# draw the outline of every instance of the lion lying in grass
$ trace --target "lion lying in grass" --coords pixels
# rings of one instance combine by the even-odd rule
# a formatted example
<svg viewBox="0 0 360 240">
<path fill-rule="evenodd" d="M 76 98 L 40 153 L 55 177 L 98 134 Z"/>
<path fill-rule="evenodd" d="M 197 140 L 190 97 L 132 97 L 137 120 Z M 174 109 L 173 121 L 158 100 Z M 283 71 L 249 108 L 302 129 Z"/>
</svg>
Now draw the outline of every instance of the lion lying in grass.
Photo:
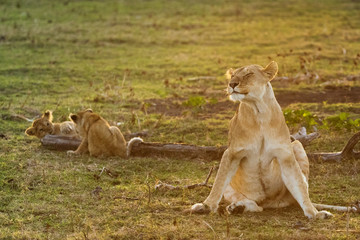
<svg viewBox="0 0 360 240">
<path fill-rule="evenodd" d="M 290 142 L 290 134 L 280 107 L 275 97 L 270 82 L 278 72 L 277 62 L 271 62 L 266 68 L 256 65 L 252 65 L 233 70 L 228 70 L 227 75 L 230 80 L 227 90 L 231 100 L 240 102 L 239 108 L 230 124 L 228 149 L 224 152 L 216 178 L 210 194 L 204 202 L 192 205 L 191 212 L 202 212 L 217 211 L 219 202 L 223 198 L 231 204 L 227 206 L 227 212 L 232 213 L 237 207 L 241 207 L 244 211 L 261 212 L 265 208 L 279 208 L 288 206 L 296 202 L 300 205 L 307 217 L 324 219 L 333 215 L 326 211 L 318 211 L 310 200 L 308 190 L 309 163 L 305 150 L 299 141 Z"/>
<path fill-rule="evenodd" d="M 82 142 L 76 151 L 67 151 L 68 155 L 88 153 L 92 156 L 98 157 L 99 156 L 119 156 L 125 158 L 129 156 L 131 151 L 132 145 L 136 142 L 142 142 L 142 138 L 135 138 L 131 139 L 127 145 L 124 137 L 119 128 L 114 126 L 110 126 L 106 120 L 97 114 L 90 109 L 78 112 L 77 114 L 70 114 L 70 119 L 75 123 L 77 131 L 82 138 Z"/>
<path fill-rule="evenodd" d="M 41 139 L 46 135 L 51 134 L 49 135 L 54 135 L 71 136 L 80 139 L 76 131 L 74 123 L 70 121 L 66 121 L 61 123 L 54 123 L 52 122 L 53 118 L 52 112 L 48 110 L 42 115 L 42 117 L 35 120 L 32 124 L 32 126 L 26 129 L 25 133 L 30 136 L 35 136 L 40 139 Z"/>
</svg>

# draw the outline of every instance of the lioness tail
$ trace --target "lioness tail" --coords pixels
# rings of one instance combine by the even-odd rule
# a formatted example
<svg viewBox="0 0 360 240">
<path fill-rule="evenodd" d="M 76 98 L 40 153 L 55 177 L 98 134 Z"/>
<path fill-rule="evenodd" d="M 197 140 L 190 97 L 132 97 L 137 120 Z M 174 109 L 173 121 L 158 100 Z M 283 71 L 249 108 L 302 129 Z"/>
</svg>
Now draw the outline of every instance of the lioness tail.
<svg viewBox="0 0 360 240">
<path fill-rule="evenodd" d="M 127 157 L 129 157 L 131 153 L 132 148 L 134 144 L 143 142 L 143 139 L 139 137 L 135 137 L 131 139 L 127 144 Z"/>
</svg>

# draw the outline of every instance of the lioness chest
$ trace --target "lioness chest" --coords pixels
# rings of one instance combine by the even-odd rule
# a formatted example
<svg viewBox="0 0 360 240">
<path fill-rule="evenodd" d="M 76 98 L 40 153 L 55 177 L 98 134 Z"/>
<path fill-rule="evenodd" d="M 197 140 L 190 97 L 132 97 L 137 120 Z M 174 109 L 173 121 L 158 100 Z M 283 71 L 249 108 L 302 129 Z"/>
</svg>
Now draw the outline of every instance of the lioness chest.
<svg viewBox="0 0 360 240">
<path fill-rule="evenodd" d="M 276 151 L 280 143 L 276 139 L 282 139 L 277 136 L 279 129 L 268 129 L 272 126 L 263 125 L 250 132 L 248 129 L 243 129 L 243 136 L 247 136 L 247 140 L 244 137 L 244 141 L 237 141 L 237 145 L 231 146 L 235 149 L 240 149 L 245 152 L 245 157 L 241 160 L 239 168 L 231 183 L 232 188 L 238 192 L 243 194 L 248 198 L 258 202 L 274 197 L 280 192 L 283 191 L 285 186 L 282 180 L 281 175 L 280 167 L 276 157 Z"/>
</svg>

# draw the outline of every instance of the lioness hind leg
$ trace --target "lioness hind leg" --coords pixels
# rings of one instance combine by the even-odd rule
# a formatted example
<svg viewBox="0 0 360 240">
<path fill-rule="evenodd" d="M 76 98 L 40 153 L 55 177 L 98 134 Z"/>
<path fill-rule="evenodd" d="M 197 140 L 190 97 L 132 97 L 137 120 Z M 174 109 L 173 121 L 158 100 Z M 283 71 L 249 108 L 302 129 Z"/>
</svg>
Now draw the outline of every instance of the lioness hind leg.
<svg viewBox="0 0 360 240">
<path fill-rule="evenodd" d="M 291 143 L 295 157 L 295 158 L 299 165 L 302 172 L 307 180 L 308 180 L 309 174 L 309 163 L 307 155 L 301 143 L 297 140 Z"/>
<path fill-rule="evenodd" d="M 308 190 L 309 163 L 306 153 L 301 143 L 297 141 L 292 142 L 292 146 L 295 159 L 299 166 L 301 173 L 304 182 L 301 181 L 298 174 L 295 166 L 291 166 L 290 162 L 291 157 L 285 155 L 282 160 L 280 156 L 280 161 L 282 161 L 283 175 L 283 180 L 288 189 L 304 211 L 305 215 L 309 218 L 325 219 L 329 218 L 333 216 L 332 214 L 326 211 L 318 211 L 311 202 L 309 197 Z"/>
<path fill-rule="evenodd" d="M 257 205 L 257 204 L 255 201 L 251 200 L 245 198 L 245 199 L 235 202 L 232 203 L 226 207 L 226 209 L 229 214 L 233 214 L 234 212 L 238 212 L 237 208 L 238 209 L 240 207 L 242 208 L 243 212 L 262 212 L 263 210 L 263 208 Z"/>
<path fill-rule="evenodd" d="M 245 212 L 259 212 L 264 211 L 262 207 L 258 206 L 256 202 L 247 198 L 242 194 L 240 192 L 236 192 L 232 187 L 231 185 L 228 185 L 224 193 L 224 199 L 231 204 L 227 206 L 226 209 L 229 214 L 233 214 Z"/>
<path fill-rule="evenodd" d="M 307 155 L 302 145 L 299 141 L 295 140 L 297 141 L 292 142 L 292 145 L 295 157 L 300 167 L 300 168 L 306 179 L 306 181 L 308 181 L 309 173 L 309 163 Z M 321 219 L 327 219 L 332 217 L 333 216 L 330 212 L 322 210 L 322 209 L 317 206 L 321 206 L 318 204 L 313 204 L 316 209 L 317 207 L 317 210 L 321 210 L 323 211 L 318 211 L 317 215 L 316 213 L 316 218 Z M 338 207 L 341 208 L 343 207 Z"/>
<path fill-rule="evenodd" d="M 297 141 L 292 142 L 291 145 L 293 149 L 294 155 L 297 162 L 298 163 L 302 173 L 304 176 L 307 184 L 309 173 L 309 163 L 307 155 L 302 145 L 299 141 L 295 140 Z M 260 205 L 264 208 L 281 208 L 286 207 L 295 203 L 296 201 L 295 199 L 290 192 L 289 192 L 287 188 L 284 193 L 280 194 L 279 194 L 278 198 L 271 201 L 266 201 Z M 280 196 L 281 194 L 283 196 L 281 198 Z"/>
</svg>

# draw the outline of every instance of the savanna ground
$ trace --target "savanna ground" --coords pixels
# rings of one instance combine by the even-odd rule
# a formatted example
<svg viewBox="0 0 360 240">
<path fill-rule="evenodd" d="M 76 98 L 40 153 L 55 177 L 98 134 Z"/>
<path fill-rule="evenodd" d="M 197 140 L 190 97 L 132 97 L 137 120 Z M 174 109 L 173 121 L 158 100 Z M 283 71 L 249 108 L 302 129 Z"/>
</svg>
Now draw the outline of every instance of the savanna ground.
<svg viewBox="0 0 360 240">
<path fill-rule="evenodd" d="M 298 206 L 232 216 L 214 214 L 208 215 L 189 215 L 182 212 L 194 203 L 203 201 L 211 189 L 205 188 L 176 191 L 155 191 L 154 186 L 159 180 L 175 185 L 185 185 L 204 181 L 210 167 L 219 164 L 201 159 L 130 158 L 126 160 L 117 158 L 99 159 L 87 156 L 69 158 L 66 153 L 47 150 L 41 147 L 39 140 L 24 135 L 24 131 L 30 124 L 26 119 L 34 119 L 47 109 L 53 110 L 56 122 L 66 120 L 69 113 L 90 107 L 126 133 L 147 130 L 151 133 L 144 141 L 175 142 L 203 145 L 226 145 L 228 124 L 237 106 L 226 99 L 224 74 L 227 69 L 253 63 L 265 65 L 272 59 L 279 63 L 279 77 L 272 82 L 292 133 L 304 125 L 311 131 L 315 126 L 322 136 L 305 149 L 309 152 L 340 151 L 346 142 L 360 127 L 360 75 L 360 1 L 284 1 L 169 1 L 162 0 L 139 1 L 90 1 L 0 0 L 0 239 L 360 239 L 360 214 L 335 213 L 335 218 L 327 220 L 308 220 Z M 351 159 L 336 163 L 311 162 L 310 194 L 312 201 L 329 204 L 350 205 L 360 198 L 360 161 Z M 113 174 L 100 173 L 104 166 Z M 201 76 L 210 76 L 210 79 L 193 79 Z"/>
</svg>

